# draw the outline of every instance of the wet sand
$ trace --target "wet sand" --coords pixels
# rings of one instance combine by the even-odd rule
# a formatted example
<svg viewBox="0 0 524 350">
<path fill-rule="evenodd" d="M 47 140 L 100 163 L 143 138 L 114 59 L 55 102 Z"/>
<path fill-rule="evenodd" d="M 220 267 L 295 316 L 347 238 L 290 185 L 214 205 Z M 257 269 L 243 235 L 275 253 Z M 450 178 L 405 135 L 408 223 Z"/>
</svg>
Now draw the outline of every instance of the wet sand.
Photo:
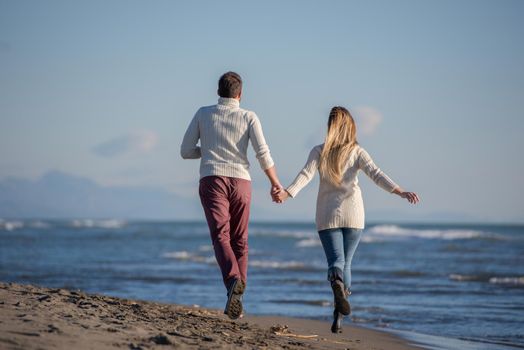
<svg viewBox="0 0 524 350">
<path fill-rule="evenodd" d="M 376 350 L 419 349 L 404 340 L 386 332 L 345 325 L 343 334 L 334 335 L 329 331 L 330 323 L 303 319 L 267 316 L 249 316 L 237 321 L 230 320 L 218 310 L 124 299 L 63 289 L 54 289 L 10 283 L 0 283 L 0 349 L 210 349 L 333 349 Z"/>
</svg>

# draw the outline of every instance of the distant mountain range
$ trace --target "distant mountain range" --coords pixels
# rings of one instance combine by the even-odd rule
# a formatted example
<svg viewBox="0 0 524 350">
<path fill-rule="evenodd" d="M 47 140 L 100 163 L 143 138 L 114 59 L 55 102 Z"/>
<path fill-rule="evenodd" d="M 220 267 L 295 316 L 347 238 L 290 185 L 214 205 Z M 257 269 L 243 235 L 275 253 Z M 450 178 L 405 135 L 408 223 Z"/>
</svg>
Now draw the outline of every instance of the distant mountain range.
<svg viewBox="0 0 524 350">
<path fill-rule="evenodd" d="M 0 219 L 103 219 L 162 220 L 205 220 L 197 194 L 192 198 L 185 198 L 172 193 L 161 187 L 103 186 L 87 178 L 73 175 L 59 171 L 50 171 L 35 181 L 13 177 L 0 180 Z M 485 222 L 490 220 L 480 220 L 467 214 L 447 212 L 419 213 L 407 212 L 393 210 L 369 210 L 366 215 L 369 222 L 430 222 L 434 223 L 451 222 Z M 313 211 L 313 202 L 307 204 L 312 206 L 306 209 L 298 207 L 296 211 L 286 210 L 276 206 L 269 206 L 253 201 L 251 211 L 251 219 L 255 221 L 289 221 L 314 222 L 314 213 L 305 213 L 306 210 Z"/>
<path fill-rule="evenodd" d="M 55 219 L 72 218 L 111 218 L 134 219 L 192 219 L 201 217 L 202 211 L 198 205 L 198 201 L 181 198 L 161 188 L 153 187 L 146 187 L 102 186 L 89 179 L 72 175 L 58 171 L 50 171 L 35 181 L 18 178 L 6 178 L 0 182 L 0 218 L 51 218 Z"/>
</svg>

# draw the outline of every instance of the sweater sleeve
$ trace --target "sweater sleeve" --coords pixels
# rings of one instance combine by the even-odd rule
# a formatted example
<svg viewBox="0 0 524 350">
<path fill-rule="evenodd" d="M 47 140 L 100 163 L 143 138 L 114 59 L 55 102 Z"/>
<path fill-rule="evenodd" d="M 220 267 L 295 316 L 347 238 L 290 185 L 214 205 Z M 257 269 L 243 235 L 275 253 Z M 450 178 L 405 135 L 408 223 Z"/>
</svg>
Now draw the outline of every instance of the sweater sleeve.
<svg viewBox="0 0 524 350">
<path fill-rule="evenodd" d="M 312 149 L 309 155 L 308 159 L 306 163 L 295 179 L 290 186 L 287 187 L 286 191 L 294 198 L 302 188 L 303 188 L 311 181 L 315 174 L 318 168 L 319 164 L 320 152 L 319 152 L 318 146 Z"/>
<path fill-rule="evenodd" d="M 358 165 L 359 169 L 363 171 L 374 183 L 386 191 L 391 193 L 399 186 L 384 173 L 373 161 L 369 154 L 361 147 L 358 159 Z"/>
<path fill-rule="evenodd" d="M 197 111 L 186 131 L 181 145 L 180 152 L 182 158 L 187 159 L 196 159 L 201 158 L 201 148 L 197 144 L 200 137 L 200 134 L 198 122 L 198 111 Z"/>
<path fill-rule="evenodd" d="M 269 148 L 265 140 L 262 129 L 261 124 L 257 116 L 253 113 L 249 121 L 249 138 L 261 168 L 265 171 L 275 165 L 271 156 Z"/>
</svg>

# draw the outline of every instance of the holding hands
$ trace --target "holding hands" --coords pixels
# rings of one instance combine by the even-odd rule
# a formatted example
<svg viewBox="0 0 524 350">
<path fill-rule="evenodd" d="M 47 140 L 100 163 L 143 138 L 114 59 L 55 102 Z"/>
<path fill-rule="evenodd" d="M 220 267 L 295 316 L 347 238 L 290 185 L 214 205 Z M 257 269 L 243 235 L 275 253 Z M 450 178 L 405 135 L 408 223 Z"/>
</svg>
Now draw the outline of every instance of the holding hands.
<svg viewBox="0 0 524 350">
<path fill-rule="evenodd" d="M 270 194 L 272 198 L 272 201 L 276 203 L 283 203 L 289 196 L 288 192 L 280 185 L 276 186 L 277 185 L 273 185 L 271 188 Z"/>
</svg>

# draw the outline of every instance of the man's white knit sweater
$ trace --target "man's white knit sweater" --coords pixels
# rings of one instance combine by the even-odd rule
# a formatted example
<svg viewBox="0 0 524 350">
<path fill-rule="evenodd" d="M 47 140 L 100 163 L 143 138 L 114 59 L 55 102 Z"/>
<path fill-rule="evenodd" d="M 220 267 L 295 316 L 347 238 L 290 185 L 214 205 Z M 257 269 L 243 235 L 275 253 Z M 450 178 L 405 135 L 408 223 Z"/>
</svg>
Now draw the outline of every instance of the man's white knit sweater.
<svg viewBox="0 0 524 350">
<path fill-rule="evenodd" d="M 248 143 L 251 143 L 261 167 L 264 170 L 271 168 L 274 164 L 264 137 L 259 119 L 255 113 L 239 107 L 239 100 L 232 98 L 219 98 L 218 104 L 201 108 L 197 111 L 184 136 L 181 148 L 181 156 L 185 159 L 194 159 L 201 158 L 200 169 L 200 178 L 208 176 L 221 176 L 238 178 L 250 180 L 247 152 Z M 196 145 L 200 139 L 200 146 Z"/>
</svg>

